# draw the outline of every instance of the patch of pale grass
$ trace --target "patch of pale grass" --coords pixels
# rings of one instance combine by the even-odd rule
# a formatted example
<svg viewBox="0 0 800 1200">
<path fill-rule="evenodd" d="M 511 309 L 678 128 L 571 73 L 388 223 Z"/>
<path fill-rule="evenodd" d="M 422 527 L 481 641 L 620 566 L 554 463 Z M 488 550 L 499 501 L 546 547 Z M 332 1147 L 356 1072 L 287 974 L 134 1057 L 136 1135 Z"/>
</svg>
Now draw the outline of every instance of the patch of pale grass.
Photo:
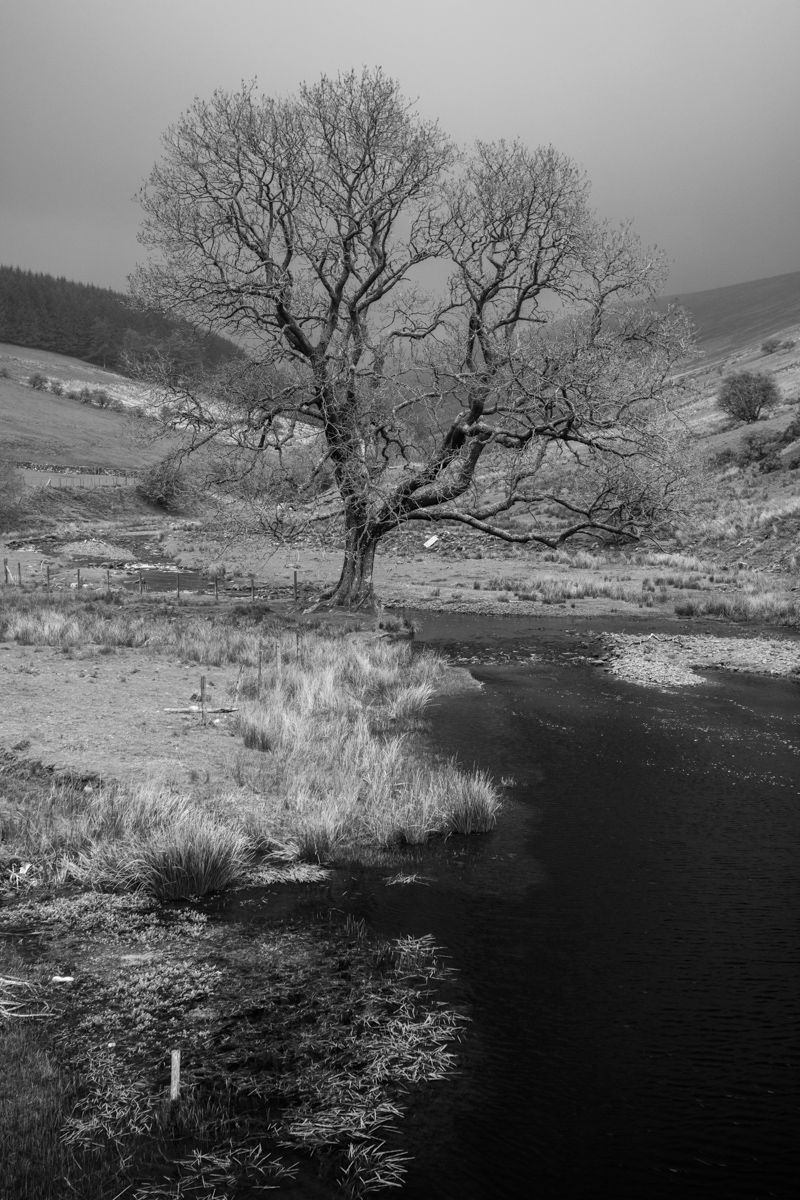
<svg viewBox="0 0 800 1200">
<path fill-rule="evenodd" d="M 3 623 L 2 637 L 27 645 L 37 644 L 69 648 L 78 644 L 83 639 L 80 625 L 75 617 L 52 608 L 36 612 L 11 613 Z"/>
<path fill-rule="evenodd" d="M 735 621 L 749 621 L 766 624 L 783 624 L 794 625 L 800 623 L 800 601 L 783 593 L 772 591 L 757 591 L 754 586 L 753 592 L 743 591 L 714 595 L 701 599 L 681 602 L 675 605 L 676 614 L 682 616 L 718 616 Z"/>
<path fill-rule="evenodd" d="M 637 566 L 658 567 L 664 569 L 672 569 L 681 571 L 705 573 L 714 569 L 714 565 L 693 555 L 674 552 L 648 552 L 638 552 L 632 556 L 630 561 Z"/>
</svg>

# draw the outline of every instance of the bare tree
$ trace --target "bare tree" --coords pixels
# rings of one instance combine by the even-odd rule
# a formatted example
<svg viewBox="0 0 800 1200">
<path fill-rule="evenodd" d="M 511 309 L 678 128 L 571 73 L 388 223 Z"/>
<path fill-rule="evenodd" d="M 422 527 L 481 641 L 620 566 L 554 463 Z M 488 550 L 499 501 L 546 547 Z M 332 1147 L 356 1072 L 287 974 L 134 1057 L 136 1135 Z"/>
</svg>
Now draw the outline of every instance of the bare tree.
<svg viewBox="0 0 800 1200">
<path fill-rule="evenodd" d="M 478 143 L 470 153 L 458 151 L 435 124 L 420 120 L 391 78 L 367 70 L 321 81 L 284 100 L 259 97 L 251 86 L 198 103 L 164 137 L 165 152 L 140 196 L 147 215 L 140 239 L 152 257 L 131 279 L 138 300 L 240 338 L 251 358 L 202 382 L 163 377 L 193 449 L 213 442 L 232 448 L 255 480 L 264 478 L 264 463 L 315 429 L 338 490 L 346 537 L 343 568 L 330 602 L 358 604 L 371 597 L 374 550 L 388 531 L 412 521 L 460 523 L 510 541 L 555 546 L 584 531 L 639 536 L 663 515 L 677 471 L 666 450 L 671 369 L 690 349 L 689 325 L 679 311 L 660 314 L 645 303 L 664 282 L 662 256 L 644 249 L 628 226 L 616 230 L 596 220 L 587 203 L 588 185 L 573 162 L 550 147 L 531 151 L 519 143 Z M 435 296 L 424 290 L 425 265 L 433 259 L 449 268 L 448 284 Z"/>
</svg>

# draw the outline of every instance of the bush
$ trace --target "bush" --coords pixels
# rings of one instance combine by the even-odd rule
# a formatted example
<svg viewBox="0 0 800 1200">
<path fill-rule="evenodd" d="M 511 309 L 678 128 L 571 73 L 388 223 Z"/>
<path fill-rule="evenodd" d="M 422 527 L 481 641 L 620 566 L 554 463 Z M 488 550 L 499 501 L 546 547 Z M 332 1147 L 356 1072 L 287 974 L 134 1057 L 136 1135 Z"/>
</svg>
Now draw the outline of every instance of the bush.
<svg viewBox="0 0 800 1200">
<path fill-rule="evenodd" d="M 0 458 L 0 529 L 4 528 L 4 517 L 10 513 L 11 507 L 17 503 L 21 496 L 23 487 L 21 478 L 11 462 Z"/>
<path fill-rule="evenodd" d="M 187 477 L 174 459 L 168 457 L 151 466 L 142 477 L 136 489 L 140 496 L 149 502 L 163 508 L 178 506 L 190 497 L 192 489 Z"/>
<path fill-rule="evenodd" d="M 53 395 L 60 396 L 64 393 L 64 384 L 59 380 L 55 379 L 51 381 L 50 388 Z"/>
<path fill-rule="evenodd" d="M 99 389 L 94 394 L 94 403 L 101 408 L 107 408 L 110 406 L 112 399 L 111 395 L 104 389 Z"/>
<path fill-rule="evenodd" d="M 47 390 L 48 380 L 46 376 L 39 372 L 34 372 L 29 376 L 28 385 L 34 389 L 43 391 Z"/>
<path fill-rule="evenodd" d="M 776 337 L 770 337 L 761 342 L 761 350 L 766 355 L 772 354 L 782 346 L 782 343 L 780 339 Z"/>
<path fill-rule="evenodd" d="M 763 410 L 778 403 L 780 399 L 780 392 L 772 376 L 766 372 L 741 371 L 732 373 L 725 378 L 718 394 L 718 407 L 739 422 L 751 423 L 757 421 Z"/>
</svg>

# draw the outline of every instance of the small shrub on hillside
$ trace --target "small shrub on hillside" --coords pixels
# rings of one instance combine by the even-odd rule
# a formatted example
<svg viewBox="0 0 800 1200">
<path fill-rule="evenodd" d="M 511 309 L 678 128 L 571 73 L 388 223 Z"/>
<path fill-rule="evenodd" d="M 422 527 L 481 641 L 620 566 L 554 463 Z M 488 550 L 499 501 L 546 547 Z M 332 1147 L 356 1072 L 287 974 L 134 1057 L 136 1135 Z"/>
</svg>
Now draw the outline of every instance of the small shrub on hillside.
<svg viewBox="0 0 800 1200">
<path fill-rule="evenodd" d="M 164 508 L 177 506 L 189 499 L 193 491 L 188 478 L 174 459 L 167 457 L 150 467 L 142 477 L 136 489 L 140 496 L 151 503 Z"/>
<path fill-rule="evenodd" d="M 766 355 L 770 355 L 782 347 L 781 339 L 773 336 L 764 340 L 761 344 L 761 350 Z"/>
<path fill-rule="evenodd" d="M 732 373 L 725 378 L 718 394 L 718 407 L 739 422 L 751 423 L 757 421 L 763 410 L 780 402 L 780 392 L 772 376 L 766 372 L 741 371 Z"/>
<path fill-rule="evenodd" d="M 90 388 L 84 386 L 78 394 L 78 397 L 83 404 L 91 404 L 93 400 L 93 394 Z"/>
<path fill-rule="evenodd" d="M 48 380 L 46 376 L 39 372 L 34 372 L 29 376 L 28 385 L 34 389 L 43 391 L 47 390 Z"/>
<path fill-rule="evenodd" d="M 60 396 L 64 393 L 64 384 L 59 380 L 55 379 L 51 381 L 50 388 L 53 395 Z"/>
<path fill-rule="evenodd" d="M 8 379 L 12 378 L 11 373 L 5 365 L 0 368 L 0 378 Z"/>
<path fill-rule="evenodd" d="M 790 350 L 794 348 L 795 344 L 795 340 L 790 338 L 785 340 L 781 344 L 781 348 L 786 350 Z"/>
<path fill-rule="evenodd" d="M 94 403 L 100 408 L 107 408 L 110 406 L 112 399 L 111 395 L 104 389 L 98 389 L 94 394 Z"/>
</svg>

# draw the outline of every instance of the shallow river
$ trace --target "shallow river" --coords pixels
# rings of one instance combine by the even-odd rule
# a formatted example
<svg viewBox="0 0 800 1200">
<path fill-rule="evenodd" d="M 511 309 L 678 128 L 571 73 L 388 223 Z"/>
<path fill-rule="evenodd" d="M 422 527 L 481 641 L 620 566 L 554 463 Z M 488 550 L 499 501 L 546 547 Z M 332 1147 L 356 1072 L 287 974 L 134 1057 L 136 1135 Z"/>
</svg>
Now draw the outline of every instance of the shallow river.
<svg viewBox="0 0 800 1200">
<path fill-rule="evenodd" d="M 800 802 L 800 687 L 794 682 L 716 675 L 707 686 L 664 693 L 617 682 L 600 668 L 567 664 L 562 656 L 580 640 L 551 625 L 425 614 L 420 637 L 471 663 L 483 690 L 442 700 L 433 712 L 433 738 L 446 751 L 514 781 L 496 832 L 430 849 L 414 866 L 429 882 L 391 888 L 373 877 L 350 881 L 346 903 L 382 934 L 431 933 L 449 956 L 472 1019 L 463 1048 L 463 1072 L 440 1087 L 408 1123 L 414 1157 L 404 1194 L 410 1200 L 611 1195 L 620 1198 L 796 1196 L 800 1187 Z"/>
</svg>

